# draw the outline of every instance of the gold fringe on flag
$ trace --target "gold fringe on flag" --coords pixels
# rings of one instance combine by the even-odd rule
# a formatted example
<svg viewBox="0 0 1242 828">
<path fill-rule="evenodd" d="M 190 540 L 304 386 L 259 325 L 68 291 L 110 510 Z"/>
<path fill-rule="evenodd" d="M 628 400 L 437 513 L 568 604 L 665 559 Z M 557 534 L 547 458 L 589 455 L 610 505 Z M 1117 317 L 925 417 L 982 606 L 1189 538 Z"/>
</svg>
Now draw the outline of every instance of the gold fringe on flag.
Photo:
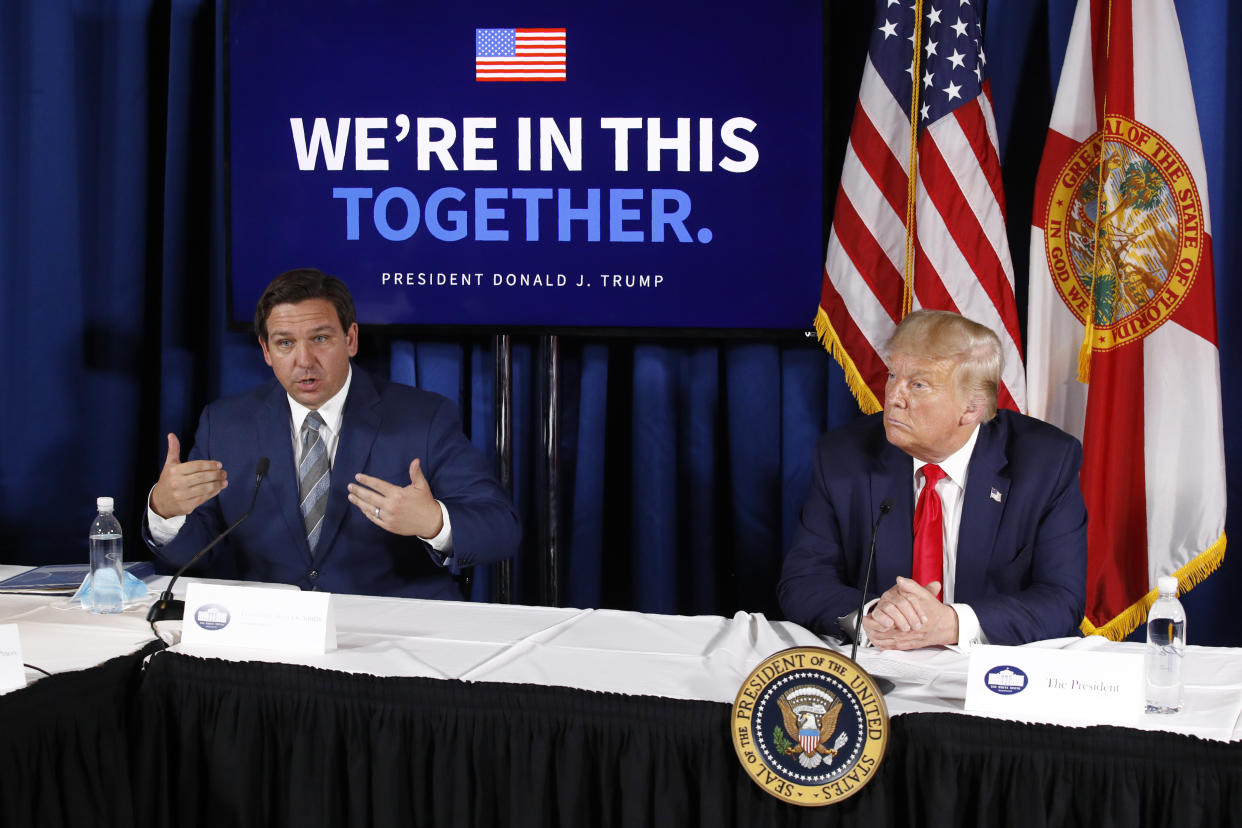
<svg viewBox="0 0 1242 828">
<path fill-rule="evenodd" d="M 1085 617 L 1079 626 L 1084 635 L 1101 635 L 1113 641 L 1122 641 L 1146 619 L 1148 611 L 1158 596 L 1158 590 L 1152 590 L 1108 622 L 1098 627 Z M 1222 564 L 1226 545 L 1226 537 L 1223 533 L 1210 547 L 1173 573 L 1179 582 L 1179 594 L 1183 594 L 1204 580 Z"/>
<path fill-rule="evenodd" d="M 865 415 L 882 411 L 882 406 L 862 377 L 855 364 L 849 356 L 838 335 L 832 325 L 825 310 L 821 306 L 816 313 L 815 326 L 818 339 L 843 370 L 847 384 Z"/>
</svg>

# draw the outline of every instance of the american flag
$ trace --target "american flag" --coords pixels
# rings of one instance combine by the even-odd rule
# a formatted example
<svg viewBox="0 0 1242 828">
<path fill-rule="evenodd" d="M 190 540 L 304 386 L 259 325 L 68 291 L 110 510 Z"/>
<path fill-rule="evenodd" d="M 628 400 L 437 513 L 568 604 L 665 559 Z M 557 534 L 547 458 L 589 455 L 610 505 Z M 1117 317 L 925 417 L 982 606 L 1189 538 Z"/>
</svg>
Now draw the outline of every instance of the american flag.
<svg viewBox="0 0 1242 828">
<path fill-rule="evenodd" d="M 566 30 L 562 28 L 476 28 L 476 81 L 566 81 Z"/>
<path fill-rule="evenodd" d="M 1025 383 L 997 144 L 978 14 L 969 0 L 879 0 L 833 217 L 816 326 L 821 340 L 841 365 L 863 411 L 880 411 L 887 372 L 880 350 L 904 315 L 915 308 L 954 310 L 995 330 L 1004 346 L 1005 360 L 999 405 L 1025 410 Z M 918 78 L 916 177 L 910 187 L 912 79 Z M 916 22 L 920 47 L 915 54 Z"/>
</svg>

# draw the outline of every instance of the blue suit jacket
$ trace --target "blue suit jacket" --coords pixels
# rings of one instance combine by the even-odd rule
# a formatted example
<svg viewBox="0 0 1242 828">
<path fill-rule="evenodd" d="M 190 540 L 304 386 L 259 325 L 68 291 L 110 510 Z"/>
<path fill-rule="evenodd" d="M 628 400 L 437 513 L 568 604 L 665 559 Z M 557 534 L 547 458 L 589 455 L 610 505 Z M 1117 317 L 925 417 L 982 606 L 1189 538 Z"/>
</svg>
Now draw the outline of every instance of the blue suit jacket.
<svg viewBox="0 0 1242 828">
<path fill-rule="evenodd" d="M 958 541 L 954 601 L 971 605 L 990 644 L 1013 644 L 1077 634 L 1085 605 L 1087 517 L 1078 478 L 1083 455 L 1079 441 L 1050 425 L 1010 411 L 1001 411 L 992 421 L 982 424 L 969 466 Z M 816 445 L 812 483 L 791 548 L 784 559 L 779 589 L 780 605 L 788 618 L 819 633 L 841 636 L 838 618 L 858 609 L 864 577 L 863 568 L 881 502 L 892 496 L 894 509 L 881 521 L 877 536 L 876 565 L 867 597 L 875 597 L 912 571 L 913 458 L 887 442 L 880 413 L 825 434 Z"/>
<path fill-rule="evenodd" d="M 202 413 L 190 458 L 221 461 L 228 475 L 229 487 L 194 511 L 176 537 L 162 548 L 151 547 L 164 566 L 174 571 L 246 511 L 254 491 L 255 465 L 260 456 L 270 457 L 270 471 L 261 486 L 253 514 L 196 565 L 196 571 L 218 577 L 283 583 L 332 592 L 428 598 L 461 599 L 461 593 L 450 572 L 437 564 L 430 549 L 417 538 L 396 536 L 374 525 L 348 501 L 346 487 L 360 471 L 398 485 L 409 485 L 409 463 L 417 457 L 435 497 L 446 505 L 452 525 L 454 567 L 459 568 L 511 557 L 520 539 L 520 523 L 511 502 L 495 480 L 484 456 L 463 436 L 453 404 L 440 395 L 379 379 L 354 366 L 332 469 L 326 514 L 317 550 L 312 556 L 302 522 L 286 391 L 275 380 L 254 390 L 211 403 Z"/>
</svg>

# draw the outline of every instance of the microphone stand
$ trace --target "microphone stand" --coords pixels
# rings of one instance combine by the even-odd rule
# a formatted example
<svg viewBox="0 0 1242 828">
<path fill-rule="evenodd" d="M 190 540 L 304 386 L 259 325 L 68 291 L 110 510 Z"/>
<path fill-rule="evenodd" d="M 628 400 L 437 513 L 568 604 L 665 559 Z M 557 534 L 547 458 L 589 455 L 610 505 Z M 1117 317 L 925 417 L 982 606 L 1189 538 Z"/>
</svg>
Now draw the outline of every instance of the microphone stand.
<svg viewBox="0 0 1242 828">
<path fill-rule="evenodd" d="M 863 613 L 863 608 L 866 603 L 866 595 L 869 588 L 875 556 L 879 525 L 882 520 L 894 508 L 894 501 L 891 496 L 885 498 L 880 505 L 879 513 L 873 527 L 869 552 L 866 563 L 865 577 L 853 635 L 853 645 L 850 656 L 851 660 L 855 660 L 861 633 L 861 624 Z"/>
</svg>

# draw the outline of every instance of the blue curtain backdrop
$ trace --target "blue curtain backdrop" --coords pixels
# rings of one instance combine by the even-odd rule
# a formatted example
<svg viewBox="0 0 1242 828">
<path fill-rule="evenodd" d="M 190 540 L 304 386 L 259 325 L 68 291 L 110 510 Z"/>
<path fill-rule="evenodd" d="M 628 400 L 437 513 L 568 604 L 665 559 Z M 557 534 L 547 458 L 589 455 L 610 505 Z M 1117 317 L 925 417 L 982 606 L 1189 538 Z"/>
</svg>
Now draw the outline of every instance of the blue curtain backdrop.
<svg viewBox="0 0 1242 828">
<path fill-rule="evenodd" d="M 4 351 L 0 379 L 0 562 L 41 563 L 83 560 L 95 495 L 116 496 L 132 558 L 145 555 L 136 539 L 140 508 L 164 458 L 164 432 L 190 439 L 201 405 L 269 377 L 252 337 L 225 328 L 222 4 L 211 0 L 15 0 L 0 5 L 0 339 Z M 774 594 L 779 563 L 809 481 L 809 450 L 818 432 L 858 414 L 837 367 L 815 343 L 797 340 L 615 340 L 561 338 L 560 461 L 562 604 L 660 612 L 729 614 L 740 609 L 778 614 Z M 1241 539 L 1236 484 L 1242 434 L 1232 421 L 1242 399 L 1229 379 L 1242 361 L 1242 339 L 1230 324 L 1242 303 L 1233 288 L 1242 218 L 1238 112 L 1238 29 L 1242 9 L 1227 0 L 1178 1 L 1207 159 L 1213 224 L 1230 491 L 1229 535 Z M 1001 140 L 1019 297 L 1023 296 L 1033 182 L 1073 9 L 1072 1 L 993 0 L 985 5 L 985 33 Z M 491 454 L 494 405 L 490 337 L 413 341 L 383 330 L 364 330 L 360 361 L 370 368 L 456 399 L 472 440 Z M 825 214 L 830 216 L 871 19 L 871 4 L 825 2 Z M 538 351 L 535 339 L 518 335 L 514 347 L 514 483 L 528 533 L 515 568 L 515 599 L 537 601 Z M 1240 645 L 1242 634 L 1227 609 L 1242 583 L 1242 565 L 1230 551 L 1221 570 L 1187 597 L 1193 642 Z M 480 572 L 475 595 L 486 595 L 489 574 Z"/>
</svg>

